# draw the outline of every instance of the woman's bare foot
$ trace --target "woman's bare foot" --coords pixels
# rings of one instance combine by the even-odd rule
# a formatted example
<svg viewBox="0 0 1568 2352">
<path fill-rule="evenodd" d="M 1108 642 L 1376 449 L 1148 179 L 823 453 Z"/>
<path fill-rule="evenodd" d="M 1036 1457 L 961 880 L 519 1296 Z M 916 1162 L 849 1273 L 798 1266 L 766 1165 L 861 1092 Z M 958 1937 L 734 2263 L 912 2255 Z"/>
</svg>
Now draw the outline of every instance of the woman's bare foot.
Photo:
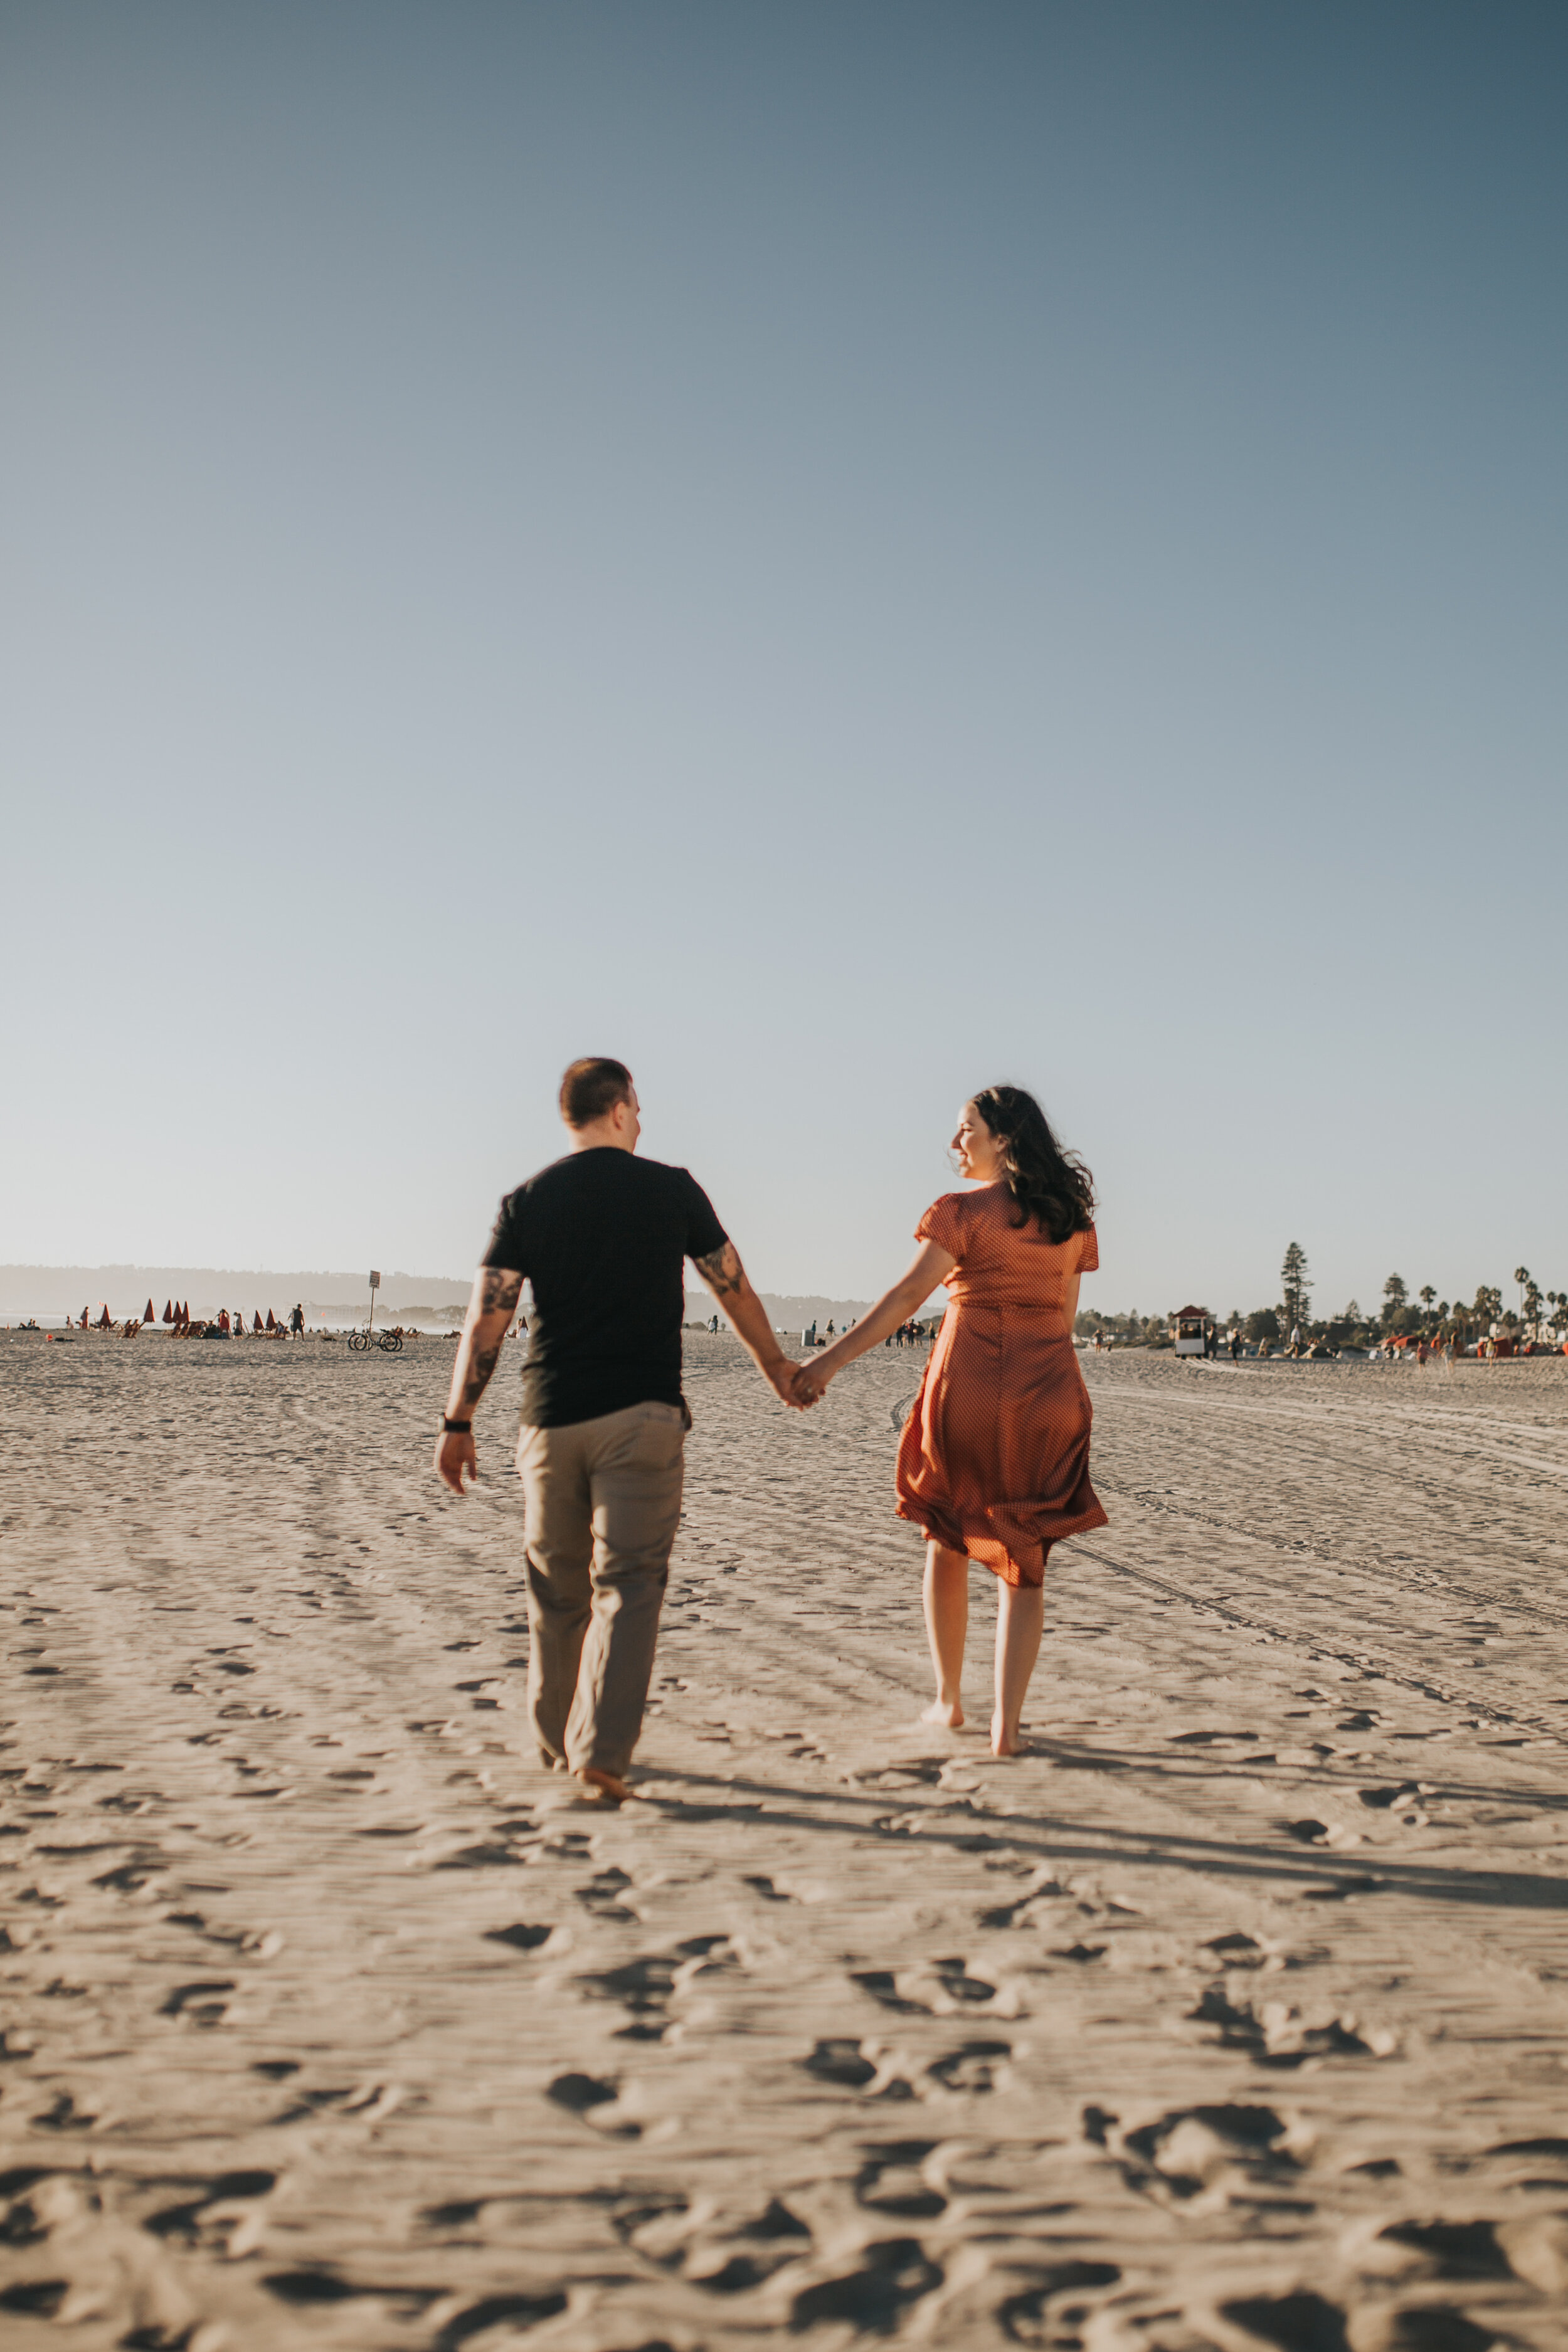
<svg viewBox="0 0 1568 2352">
<path fill-rule="evenodd" d="M 921 1721 L 939 1725 L 955 1730 L 963 1727 L 965 1720 L 960 1701 L 956 1700 L 950 1702 L 939 1698 L 934 1700 L 921 1712 Z"/>
<path fill-rule="evenodd" d="M 993 1716 L 991 1728 L 991 1747 L 994 1756 L 1005 1759 L 1024 1753 L 1025 1745 L 1020 1729 L 1016 1727 L 1010 1729 L 999 1717 Z"/>
<path fill-rule="evenodd" d="M 623 1780 L 607 1771 L 595 1768 L 581 1768 L 575 1776 L 582 1784 L 584 1796 L 589 1801 L 619 1804 L 632 1799 L 633 1791 Z"/>
</svg>

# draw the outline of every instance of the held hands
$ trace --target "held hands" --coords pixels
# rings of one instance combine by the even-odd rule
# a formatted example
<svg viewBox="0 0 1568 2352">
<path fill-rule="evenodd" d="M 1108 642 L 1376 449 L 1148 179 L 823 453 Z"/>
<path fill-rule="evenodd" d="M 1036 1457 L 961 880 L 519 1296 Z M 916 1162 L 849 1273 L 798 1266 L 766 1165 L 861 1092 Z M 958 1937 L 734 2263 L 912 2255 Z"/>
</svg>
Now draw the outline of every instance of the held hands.
<svg viewBox="0 0 1568 2352">
<path fill-rule="evenodd" d="M 795 1381 L 797 1368 L 790 1359 L 781 1354 L 774 1361 L 765 1367 L 765 1375 L 781 1402 L 793 1409 L 800 1409 L 805 1402 L 796 1393 Z"/>
<path fill-rule="evenodd" d="M 832 1377 L 831 1369 L 824 1362 L 808 1360 L 794 1366 L 792 1396 L 787 1400 L 806 1410 L 820 1399 Z"/>
</svg>

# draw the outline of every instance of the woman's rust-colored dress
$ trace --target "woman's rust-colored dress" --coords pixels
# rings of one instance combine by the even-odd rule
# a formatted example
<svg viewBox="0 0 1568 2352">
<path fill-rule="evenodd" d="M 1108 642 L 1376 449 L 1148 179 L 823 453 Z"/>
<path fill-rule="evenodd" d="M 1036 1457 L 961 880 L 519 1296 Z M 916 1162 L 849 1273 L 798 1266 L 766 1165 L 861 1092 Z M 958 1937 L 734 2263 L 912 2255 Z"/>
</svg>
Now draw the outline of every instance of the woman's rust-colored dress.
<svg viewBox="0 0 1568 2352">
<path fill-rule="evenodd" d="M 944 1546 L 984 1564 L 1011 1585 L 1041 1585 L 1049 1544 L 1109 1523 L 1088 1476 L 1092 1412 L 1065 1314 L 1065 1293 L 1073 1276 L 1099 1266 L 1093 1227 L 1057 1245 L 1032 1218 L 1020 1230 L 1010 1222 L 1018 1213 L 1005 1187 L 996 1182 L 969 1194 L 942 1195 L 921 1217 L 915 1237 L 934 1242 L 959 1261 L 945 1281 L 951 1302 L 900 1444 L 896 1478 L 899 1513 Z"/>
</svg>

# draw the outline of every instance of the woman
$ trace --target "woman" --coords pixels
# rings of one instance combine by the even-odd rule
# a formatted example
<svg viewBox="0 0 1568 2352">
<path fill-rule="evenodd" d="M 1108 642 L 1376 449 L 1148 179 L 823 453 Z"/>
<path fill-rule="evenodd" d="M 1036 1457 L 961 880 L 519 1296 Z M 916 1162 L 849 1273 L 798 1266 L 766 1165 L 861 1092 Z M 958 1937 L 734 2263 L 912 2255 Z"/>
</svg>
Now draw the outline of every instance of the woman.
<svg viewBox="0 0 1568 2352">
<path fill-rule="evenodd" d="M 960 1175 L 981 1190 L 940 1197 L 915 1228 L 921 1246 L 904 1276 L 851 1331 L 795 1373 L 795 1394 L 813 1403 L 839 1370 L 903 1324 L 939 1283 L 947 1286 L 951 1302 L 900 1441 L 896 1477 L 899 1513 L 929 1535 L 923 1595 L 937 1696 L 923 1719 L 957 1728 L 964 1723 L 960 1691 L 967 1624 L 969 1561 L 989 1567 L 1000 1582 L 991 1748 L 999 1758 L 1017 1753 L 1022 1707 L 1042 1634 L 1044 1568 L 1051 1543 L 1108 1523 L 1087 1475 L 1091 1411 L 1072 1344 L 1080 1275 L 1098 1266 L 1091 1178 L 1074 1156 L 1064 1154 L 1036 1099 L 1019 1087 L 990 1087 L 964 1105 L 952 1145 Z"/>
</svg>

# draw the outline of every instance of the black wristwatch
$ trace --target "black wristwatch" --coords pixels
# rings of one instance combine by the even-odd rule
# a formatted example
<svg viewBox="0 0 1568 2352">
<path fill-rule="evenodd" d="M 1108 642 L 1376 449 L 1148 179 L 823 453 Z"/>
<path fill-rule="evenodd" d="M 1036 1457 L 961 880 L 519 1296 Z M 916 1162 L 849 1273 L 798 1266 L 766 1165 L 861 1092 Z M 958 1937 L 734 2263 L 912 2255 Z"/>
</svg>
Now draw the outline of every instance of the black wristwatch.
<svg viewBox="0 0 1568 2352">
<path fill-rule="evenodd" d="M 443 1416 L 442 1429 L 444 1434 L 470 1434 L 472 1430 L 472 1423 L 468 1420 L 455 1420 L 447 1416 Z"/>
</svg>

